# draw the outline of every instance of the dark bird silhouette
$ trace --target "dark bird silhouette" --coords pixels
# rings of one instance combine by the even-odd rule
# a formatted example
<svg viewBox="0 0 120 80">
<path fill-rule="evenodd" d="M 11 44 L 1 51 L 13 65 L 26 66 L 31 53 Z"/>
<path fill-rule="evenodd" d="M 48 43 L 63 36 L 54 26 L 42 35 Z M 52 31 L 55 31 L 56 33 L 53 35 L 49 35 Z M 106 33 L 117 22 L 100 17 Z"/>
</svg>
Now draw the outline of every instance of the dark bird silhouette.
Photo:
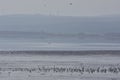
<svg viewBox="0 0 120 80">
<path fill-rule="evenodd" d="M 72 5 L 74 3 L 69 3 L 69 5 Z"/>
</svg>

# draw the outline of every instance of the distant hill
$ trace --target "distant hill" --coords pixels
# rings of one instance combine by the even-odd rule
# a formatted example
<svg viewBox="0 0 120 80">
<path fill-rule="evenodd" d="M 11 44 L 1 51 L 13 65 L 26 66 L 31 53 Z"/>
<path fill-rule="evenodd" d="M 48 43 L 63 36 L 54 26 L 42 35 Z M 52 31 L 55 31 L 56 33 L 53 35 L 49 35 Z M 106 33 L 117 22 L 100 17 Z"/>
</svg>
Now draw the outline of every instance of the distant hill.
<svg viewBox="0 0 120 80">
<path fill-rule="evenodd" d="M 20 38 L 27 39 L 25 38 L 32 39 L 49 39 L 52 41 L 62 41 L 62 42 L 66 41 L 66 42 L 71 40 L 73 42 L 77 40 L 79 42 L 89 41 L 94 42 L 120 42 L 120 16 L 110 16 L 92 17 L 79 17 L 61 16 L 53 16 L 35 15 L 10 15 L 8 16 L 0 16 L 0 38 Z M 51 40 L 52 39 L 54 40 Z M 74 39 L 76 40 L 73 40 Z"/>
<path fill-rule="evenodd" d="M 88 33 L 105 33 L 109 32 L 111 33 L 116 32 L 120 32 L 120 16 L 112 16 L 90 17 L 73 17 L 57 16 L 52 16 L 36 15 L 10 15 L 8 16 L 0 16 L 0 31 L 30 31 L 34 32 L 38 31 L 36 32 L 44 31 L 48 32 L 63 33 L 79 33 L 83 32 Z"/>
</svg>

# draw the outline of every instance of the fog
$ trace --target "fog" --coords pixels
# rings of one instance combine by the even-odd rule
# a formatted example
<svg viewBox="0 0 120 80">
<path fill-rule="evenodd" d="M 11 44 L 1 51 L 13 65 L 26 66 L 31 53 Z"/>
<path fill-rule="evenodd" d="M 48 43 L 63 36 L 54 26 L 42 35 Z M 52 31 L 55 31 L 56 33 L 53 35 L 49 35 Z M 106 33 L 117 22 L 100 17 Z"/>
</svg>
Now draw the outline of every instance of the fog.
<svg viewBox="0 0 120 80">
<path fill-rule="evenodd" d="M 120 31 L 119 33 L 120 27 L 120 16 L 113 16 L 93 17 L 72 17 L 58 16 L 54 16 L 36 15 L 13 15 L 9 16 L 1 16 L 0 19 L 0 45 L 1 45 L 0 49 L 3 50 L 10 50 L 8 49 L 15 50 L 33 50 L 58 50 L 90 50 L 94 49 L 97 50 L 105 49 L 110 50 L 119 50 L 120 48 L 120 44 L 119 46 L 120 40 Z"/>
</svg>

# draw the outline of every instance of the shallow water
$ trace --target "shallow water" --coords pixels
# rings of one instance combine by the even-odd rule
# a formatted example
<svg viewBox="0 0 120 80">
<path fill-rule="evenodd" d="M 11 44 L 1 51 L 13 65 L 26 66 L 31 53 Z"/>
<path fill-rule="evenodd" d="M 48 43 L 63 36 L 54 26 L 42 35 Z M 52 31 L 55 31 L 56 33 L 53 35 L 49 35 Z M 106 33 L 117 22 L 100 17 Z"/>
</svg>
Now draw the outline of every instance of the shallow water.
<svg viewBox="0 0 120 80">
<path fill-rule="evenodd" d="M 72 43 L 56 42 L 51 42 L 47 41 L 49 42 L 43 41 L 28 40 L 24 40 L 18 39 L 16 40 L 0 40 L 0 48 L 1 52 L 3 50 L 120 50 L 120 43 Z"/>
</svg>

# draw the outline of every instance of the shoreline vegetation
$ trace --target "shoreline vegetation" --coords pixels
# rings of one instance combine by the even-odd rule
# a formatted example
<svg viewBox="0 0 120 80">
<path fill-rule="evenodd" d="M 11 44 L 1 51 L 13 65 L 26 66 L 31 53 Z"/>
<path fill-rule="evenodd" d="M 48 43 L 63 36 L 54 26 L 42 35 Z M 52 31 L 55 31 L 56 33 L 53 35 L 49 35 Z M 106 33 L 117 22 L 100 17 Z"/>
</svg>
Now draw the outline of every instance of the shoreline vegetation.
<svg viewBox="0 0 120 80">
<path fill-rule="evenodd" d="M 36 80 L 40 80 L 41 78 L 41 77 L 46 80 L 50 80 L 48 79 L 54 80 L 55 77 L 57 78 L 55 80 L 60 80 L 58 79 L 65 80 L 75 80 L 73 79 L 80 80 L 119 80 L 120 78 L 120 56 L 120 50 L 97 50 L 79 51 L 33 51 L 27 50 L 29 51 L 0 51 L 0 79 L 4 80 L 8 79 L 9 80 L 13 80 L 13 78 L 17 80 L 19 79 L 24 80 L 31 80 L 29 79 Z M 94 55 L 98 55 L 99 56 L 94 56 Z"/>
<path fill-rule="evenodd" d="M 99 65 L 98 67 L 94 67 L 82 66 L 83 65 L 73 67 L 71 66 L 72 67 L 68 66 L 70 67 L 66 66 L 61 67 L 57 66 L 54 66 L 56 65 L 49 67 L 51 66 L 39 66 L 38 64 L 38 68 L 19 68 L 21 67 L 15 68 L 9 68 L 11 67 L 7 68 L 1 68 L 0 66 L 0 72 L 26 72 L 33 73 L 31 72 L 42 73 L 52 73 L 50 72 L 55 73 L 74 73 L 72 74 L 77 73 L 78 73 L 82 75 L 83 74 L 87 73 L 92 74 L 96 74 L 103 73 L 106 74 L 104 73 L 108 74 L 106 73 L 119 74 L 120 72 L 120 66 L 103 66 L 105 65 L 101 66 Z"/>
</svg>

